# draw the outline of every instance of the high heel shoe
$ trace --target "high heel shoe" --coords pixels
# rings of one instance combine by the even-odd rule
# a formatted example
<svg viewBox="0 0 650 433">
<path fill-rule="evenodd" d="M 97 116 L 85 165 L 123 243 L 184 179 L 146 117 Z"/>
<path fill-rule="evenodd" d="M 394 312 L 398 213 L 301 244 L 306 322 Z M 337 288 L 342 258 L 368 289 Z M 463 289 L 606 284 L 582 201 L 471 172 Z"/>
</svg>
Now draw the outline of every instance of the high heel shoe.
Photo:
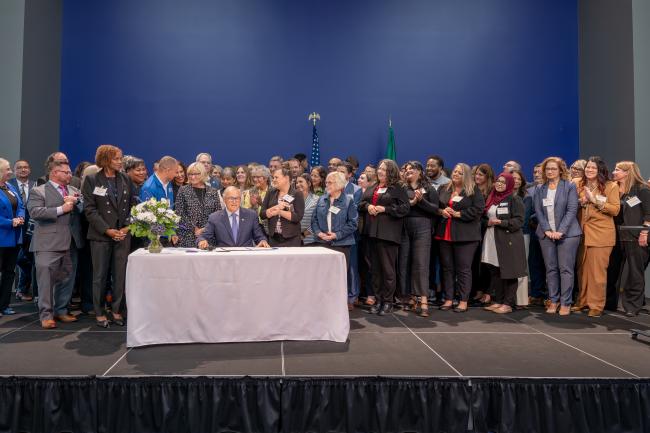
<svg viewBox="0 0 650 433">
<path fill-rule="evenodd" d="M 560 304 L 558 303 L 552 303 L 552 302 L 548 304 L 546 311 L 547 314 L 553 314 L 557 313 L 558 309 L 560 308 Z"/>
<path fill-rule="evenodd" d="M 423 318 L 429 317 L 428 306 L 428 304 L 426 303 L 421 303 L 420 307 L 421 307 L 419 312 L 417 313 L 419 317 L 425 317 Z"/>
</svg>

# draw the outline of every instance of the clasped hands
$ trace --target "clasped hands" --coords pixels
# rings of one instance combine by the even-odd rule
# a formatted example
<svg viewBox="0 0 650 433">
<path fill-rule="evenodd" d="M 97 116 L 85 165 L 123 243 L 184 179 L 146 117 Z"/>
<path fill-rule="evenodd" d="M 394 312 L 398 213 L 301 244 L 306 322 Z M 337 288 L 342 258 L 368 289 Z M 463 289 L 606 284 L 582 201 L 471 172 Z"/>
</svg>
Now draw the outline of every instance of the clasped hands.
<svg viewBox="0 0 650 433">
<path fill-rule="evenodd" d="M 445 218 L 451 218 L 453 217 L 458 218 L 462 215 L 460 211 L 455 211 L 452 207 L 448 207 L 442 210 L 441 211 L 441 215 Z"/>
<path fill-rule="evenodd" d="M 370 215 L 375 216 L 381 213 L 383 213 L 385 212 L 385 208 L 384 206 L 376 205 L 378 206 L 372 205 L 368 205 L 368 209 L 367 207 L 368 212 Z"/>
<path fill-rule="evenodd" d="M 18 217 L 12 219 L 12 225 L 13 227 L 17 227 L 23 225 L 24 223 L 24 218 L 20 217 Z"/>
<path fill-rule="evenodd" d="M 414 205 L 423 199 L 423 194 L 421 190 L 419 189 L 414 191 L 414 198 L 410 200 L 410 204 L 413 205 Z"/>
<path fill-rule="evenodd" d="M 64 213 L 68 213 L 71 212 L 78 201 L 78 196 L 69 195 L 65 197 L 64 198 L 64 204 L 62 205 L 62 209 Z"/>
<path fill-rule="evenodd" d="M 502 221 L 500 219 L 496 218 L 490 218 L 488 221 L 487 225 L 490 227 L 497 225 L 500 225 Z"/>
<path fill-rule="evenodd" d="M 272 217 L 280 215 L 281 210 L 282 211 L 290 211 L 291 208 L 289 203 L 282 201 L 278 201 L 280 202 L 276 205 L 267 209 L 266 214 L 267 212 L 267 217 Z"/>
<path fill-rule="evenodd" d="M 547 231 L 544 232 L 544 233 L 546 237 L 552 240 L 559 240 L 563 237 L 563 233 L 555 231 L 549 230 Z"/>
<path fill-rule="evenodd" d="M 335 233 L 333 232 L 319 232 L 318 235 L 319 238 L 327 242 L 331 242 L 335 240 L 336 240 L 337 237 Z"/>
<path fill-rule="evenodd" d="M 110 237 L 115 241 L 123 241 L 128 233 L 129 229 L 128 227 L 124 227 L 121 229 L 107 229 L 105 233 L 106 235 Z"/>
</svg>

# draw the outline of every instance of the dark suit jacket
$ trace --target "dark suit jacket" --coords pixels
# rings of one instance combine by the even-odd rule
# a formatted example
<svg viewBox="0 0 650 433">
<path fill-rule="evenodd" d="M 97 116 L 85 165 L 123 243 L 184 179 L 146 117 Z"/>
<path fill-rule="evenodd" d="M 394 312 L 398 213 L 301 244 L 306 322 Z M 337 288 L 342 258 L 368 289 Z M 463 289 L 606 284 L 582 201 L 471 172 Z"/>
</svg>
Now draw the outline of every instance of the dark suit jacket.
<svg viewBox="0 0 650 433">
<path fill-rule="evenodd" d="M 29 213 L 26 208 L 27 203 L 23 203 L 25 207 L 25 214 L 24 218 L 25 222 L 21 227 L 22 231 L 23 243 L 29 242 L 28 236 L 31 237 L 31 230 L 28 234 L 28 228 L 30 225 L 30 218 Z M 20 189 L 16 178 L 9 179 L 9 181 L 15 188 L 20 196 Z M 36 186 L 36 181 L 28 180 L 28 193 Z"/>
<path fill-rule="evenodd" d="M 650 221 L 650 188 L 644 185 L 637 184 L 632 186 L 629 193 L 625 194 L 621 197 L 621 205 L 619 214 L 616 218 L 616 222 L 620 225 L 631 226 L 640 226 L 646 221 Z M 634 231 L 620 230 L 620 237 L 621 241 L 637 241 L 641 231 Z M 632 207 L 626 202 L 633 197 L 636 197 L 642 202 Z"/>
<path fill-rule="evenodd" d="M 378 199 L 376 205 L 385 207 L 385 212 L 375 216 L 371 216 L 368 212 L 368 206 L 372 204 L 373 195 L 377 185 L 373 185 L 368 187 L 363 195 L 359 205 L 359 212 L 364 218 L 363 230 L 362 234 L 374 238 L 400 244 L 404 218 L 410 210 L 410 206 L 406 192 L 402 186 L 396 185 L 388 187 L 385 193 L 378 195 Z"/>
<path fill-rule="evenodd" d="M 249 209 L 239 208 L 239 223 L 237 240 L 233 239 L 231 226 L 226 210 L 220 210 L 210 215 L 205 230 L 197 239 L 197 244 L 203 240 L 207 240 L 210 245 L 218 247 L 249 247 L 254 246 L 266 238 L 259 223 L 257 212 Z"/>
<path fill-rule="evenodd" d="M 527 263 L 523 232 L 522 228 L 524 224 L 525 216 L 525 208 L 522 198 L 516 195 L 512 195 L 507 197 L 497 205 L 498 210 L 496 217 L 501 220 L 501 224 L 493 226 L 497 254 L 500 272 L 502 279 L 512 279 L 526 276 L 527 272 Z M 484 213 L 483 217 L 486 223 L 488 219 Z"/>
<path fill-rule="evenodd" d="M 577 217 L 577 213 L 579 205 L 577 190 L 575 184 L 567 180 L 560 180 L 558 184 L 554 201 L 554 214 L 556 231 L 564 234 L 564 237 L 573 237 L 580 236 L 582 233 Z M 543 184 L 536 188 L 533 200 L 536 215 L 538 222 L 538 226 L 536 230 L 537 237 L 542 240 L 545 236 L 545 231 L 551 230 L 547 215 L 547 210 L 543 205 L 543 199 L 547 198 L 548 188 L 548 184 Z"/>
<path fill-rule="evenodd" d="M 452 203 L 452 209 L 462 212 L 460 218 L 453 218 L 451 224 L 451 239 L 456 242 L 479 241 L 482 239 L 481 228 L 481 217 L 484 211 L 485 203 L 483 196 L 476 187 L 473 195 L 466 195 L 465 189 L 459 194 L 462 198 L 460 201 Z M 438 190 L 440 210 L 447 208 L 453 191 L 449 190 L 446 186 L 441 186 Z M 436 235 L 443 238 L 449 218 L 440 218 L 437 225 L 436 231 Z"/>
<path fill-rule="evenodd" d="M 294 197 L 294 201 L 292 202 L 291 221 L 281 218 L 282 237 L 286 239 L 301 235 L 301 221 L 304 215 L 304 200 L 301 194 L 297 194 L 294 188 L 291 187 L 288 194 Z M 267 218 L 266 213 L 267 209 L 278 204 L 278 197 L 279 191 L 272 187 L 267 193 L 264 198 L 260 212 L 260 219 L 268 219 L 269 236 L 273 236 L 275 233 L 278 216 Z"/>
<path fill-rule="evenodd" d="M 84 201 L 84 212 L 89 224 L 87 238 L 93 241 L 113 241 L 105 232 L 109 229 L 121 229 L 129 224 L 131 206 L 137 204 L 137 198 L 133 184 L 125 173 L 116 172 L 117 201 L 108 188 L 109 181 L 102 170 L 95 174 L 89 175 L 85 178 L 82 190 Z M 106 188 L 106 194 L 101 196 L 94 193 L 96 187 Z"/>
</svg>

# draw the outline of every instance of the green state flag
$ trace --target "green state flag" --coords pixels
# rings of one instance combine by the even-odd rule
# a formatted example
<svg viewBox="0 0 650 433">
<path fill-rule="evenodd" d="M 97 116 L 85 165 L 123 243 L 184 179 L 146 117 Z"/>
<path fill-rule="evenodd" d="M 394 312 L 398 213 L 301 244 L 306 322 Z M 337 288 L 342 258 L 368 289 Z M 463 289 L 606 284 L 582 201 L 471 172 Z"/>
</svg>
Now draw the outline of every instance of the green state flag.
<svg viewBox="0 0 650 433">
<path fill-rule="evenodd" d="M 392 127 L 392 121 L 389 121 L 389 130 L 387 147 L 386 152 L 386 158 L 389 159 L 396 161 L 396 145 L 395 140 L 394 131 Z"/>
</svg>

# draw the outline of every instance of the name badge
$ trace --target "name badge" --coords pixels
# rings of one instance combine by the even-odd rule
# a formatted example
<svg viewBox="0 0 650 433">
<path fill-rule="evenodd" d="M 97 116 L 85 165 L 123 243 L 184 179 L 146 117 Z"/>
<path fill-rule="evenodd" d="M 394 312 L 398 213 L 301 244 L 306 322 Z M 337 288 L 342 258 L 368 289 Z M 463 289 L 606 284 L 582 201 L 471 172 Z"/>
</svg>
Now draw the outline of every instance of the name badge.
<svg viewBox="0 0 650 433">
<path fill-rule="evenodd" d="M 548 198 L 544 198 L 543 201 L 543 205 L 544 207 L 553 206 L 554 202 L 552 199 Z"/>
<path fill-rule="evenodd" d="M 383 187 L 385 188 L 379 188 L 378 191 L 379 194 L 383 194 L 386 193 L 387 189 L 387 187 Z"/>
<path fill-rule="evenodd" d="M 341 209 L 335 206 L 330 206 L 329 211 L 330 212 L 335 215 L 339 213 Z"/>
<path fill-rule="evenodd" d="M 452 202 L 456 203 L 460 202 L 463 198 L 462 196 L 456 196 L 452 198 Z"/>
<path fill-rule="evenodd" d="M 637 196 L 632 196 L 634 197 L 630 197 L 626 202 L 630 207 L 634 207 L 642 202 L 640 200 Z"/>
<path fill-rule="evenodd" d="M 499 215 L 503 215 L 508 214 L 508 208 L 506 207 L 498 207 L 496 210 L 496 214 Z"/>
<path fill-rule="evenodd" d="M 94 188 L 93 193 L 95 195 L 103 197 L 106 196 L 107 188 L 97 186 L 97 187 Z"/>
<path fill-rule="evenodd" d="M 292 203 L 294 201 L 294 197 L 288 194 L 285 194 L 282 198 L 282 200 L 288 203 Z"/>
</svg>

